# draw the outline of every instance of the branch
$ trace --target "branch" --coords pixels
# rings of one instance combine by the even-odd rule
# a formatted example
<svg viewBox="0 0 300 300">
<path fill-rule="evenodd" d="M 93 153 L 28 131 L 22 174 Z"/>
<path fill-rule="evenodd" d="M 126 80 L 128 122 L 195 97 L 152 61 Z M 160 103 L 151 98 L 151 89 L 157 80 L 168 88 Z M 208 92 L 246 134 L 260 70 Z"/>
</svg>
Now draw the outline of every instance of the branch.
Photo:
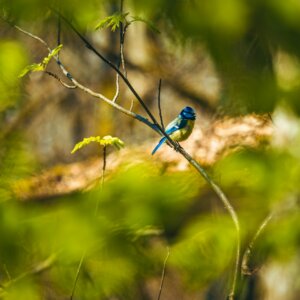
<svg viewBox="0 0 300 300">
<path fill-rule="evenodd" d="M 161 280 L 159 292 L 157 299 L 158 300 L 160 300 L 161 295 L 164 282 L 165 274 L 166 264 L 170 254 L 170 250 L 168 246 L 167 249 L 167 254 L 164 261 L 163 268 L 161 276 Z"/>
<path fill-rule="evenodd" d="M 44 71 L 46 74 L 54 78 L 58 81 L 65 87 L 69 89 L 75 89 L 78 87 L 75 85 L 69 85 L 67 84 L 63 81 L 55 74 L 51 72 L 47 71 Z"/>
<path fill-rule="evenodd" d="M 159 129 L 157 125 L 151 123 L 149 120 L 142 116 L 124 108 L 121 106 L 115 103 L 100 93 L 95 92 L 81 84 L 73 77 L 58 58 L 57 56 L 53 56 L 65 76 L 74 84 L 74 86 L 94 97 L 102 100 L 128 116 L 132 117 L 145 124 L 157 132 Z M 44 40 L 37 36 L 23 29 L 16 25 L 13 25 L 16 29 L 28 36 L 34 39 L 35 39 L 44 45 L 47 49 L 50 54 L 52 50 L 49 46 Z"/>
<path fill-rule="evenodd" d="M 161 104 L 161 96 L 160 98 L 161 92 L 161 84 L 162 80 L 160 78 L 158 88 L 158 106 L 159 114 L 161 125 L 163 129 L 164 131 L 165 129 L 162 115 Z"/>
<path fill-rule="evenodd" d="M 73 299 L 75 292 L 75 291 L 79 277 L 80 272 L 85 256 L 85 251 L 82 255 L 82 256 L 77 269 L 75 278 L 73 286 L 72 291 L 70 298 L 70 300 L 74 300 Z"/>
<path fill-rule="evenodd" d="M 61 17 L 66 23 L 78 36 L 85 44 L 86 47 L 90 50 L 104 62 L 114 70 L 122 79 L 139 102 L 150 118 L 157 129 L 163 133 L 164 133 L 161 129 L 155 118 L 142 99 L 125 76 L 111 61 L 106 58 L 92 46 L 92 44 L 74 27 L 72 23 L 67 20 L 64 16 L 59 13 L 56 9 L 52 8 L 53 11 Z M 164 134 L 168 139 L 171 143 L 172 141 L 166 134 Z M 173 146 L 176 147 L 176 144 L 173 142 Z"/>
<path fill-rule="evenodd" d="M 16 283 L 24 278 L 28 276 L 33 275 L 39 274 L 52 267 L 52 266 L 55 262 L 57 259 L 57 254 L 51 254 L 50 256 L 43 261 L 40 262 L 35 266 L 29 270 L 21 274 L 15 278 L 12 279 L 11 280 L 9 275 L 9 280 L 8 282 L 1 285 L 1 286 L 4 291 L 1 294 L 0 292 L 0 297 L 4 296 L 6 290 L 12 285 Z"/>
<path fill-rule="evenodd" d="M 250 242 L 245 251 L 242 259 L 241 268 L 241 273 L 244 275 L 248 275 L 250 276 L 254 274 L 258 269 L 259 268 L 250 269 L 249 265 L 250 257 L 251 259 L 252 250 L 256 241 L 263 232 L 265 228 L 274 217 L 279 215 L 285 213 L 285 212 L 295 208 L 295 206 L 297 203 L 297 199 L 292 198 L 285 201 L 273 209 L 267 216 L 260 225 Z"/>
</svg>

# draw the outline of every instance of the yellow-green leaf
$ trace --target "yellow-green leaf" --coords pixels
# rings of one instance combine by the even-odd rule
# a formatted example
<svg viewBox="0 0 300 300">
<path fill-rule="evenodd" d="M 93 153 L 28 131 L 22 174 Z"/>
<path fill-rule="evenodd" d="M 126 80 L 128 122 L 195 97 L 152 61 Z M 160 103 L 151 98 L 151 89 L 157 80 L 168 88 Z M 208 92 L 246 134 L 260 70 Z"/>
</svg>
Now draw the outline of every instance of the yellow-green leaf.
<svg viewBox="0 0 300 300">
<path fill-rule="evenodd" d="M 105 18 L 98 23 L 95 27 L 96 30 L 106 28 L 111 27 L 111 30 L 114 31 L 121 26 L 119 24 L 126 21 L 126 16 L 130 13 L 116 13 L 112 15 Z"/>
<path fill-rule="evenodd" d="M 61 44 L 55 48 L 49 53 L 47 57 L 44 58 L 42 62 L 37 64 L 36 63 L 25 67 L 19 75 L 18 77 L 24 77 L 27 73 L 31 72 L 44 71 L 51 59 L 52 58 L 58 54 L 58 53 L 61 49 L 63 45 Z"/>
<path fill-rule="evenodd" d="M 102 139 L 100 136 L 92 137 L 94 136 L 87 138 L 85 138 L 80 142 L 76 144 L 71 152 L 72 154 L 76 152 L 78 150 L 93 142 L 95 142 L 102 146 L 107 146 L 111 145 L 115 147 L 119 150 L 124 147 L 124 142 L 118 138 L 116 137 L 108 136 L 104 136 Z"/>
<path fill-rule="evenodd" d="M 25 67 L 21 72 L 18 77 L 20 78 L 25 76 L 26 74 L 30 72 L 43 71 L 44 69 L 44 67 L 42 63 L 38 63 L 40 64 L 32 64 Z"/>
<path fill-rule="evenodd" d="M 48 54 L 48 56 L 44 58 L 42 64 L 46 67 L 49 62 L 50 62 L 51 58 L 52 58 L 58 54 L 61 49 L 63 45 L 61 44 L 59 45 L 51 51 L 52 52 Z"/>
</svg>

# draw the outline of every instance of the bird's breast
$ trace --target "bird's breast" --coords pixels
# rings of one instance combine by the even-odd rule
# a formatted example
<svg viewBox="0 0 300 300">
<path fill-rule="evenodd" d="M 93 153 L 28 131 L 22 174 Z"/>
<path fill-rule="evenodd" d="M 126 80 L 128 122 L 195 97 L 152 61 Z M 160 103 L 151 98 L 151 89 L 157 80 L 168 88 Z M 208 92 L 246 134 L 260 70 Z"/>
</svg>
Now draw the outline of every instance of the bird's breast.
<svg viewBox="0 0 300 300">
<path fill-rule="evenodd" d="M 194 127 L 195 120 L 188 120 L 185 126 L 182 128 L 172 133 L 170 136 L 174 141 L 178 141 L 178 142 L 186 140 L 190 135 Z"/>
</svg>

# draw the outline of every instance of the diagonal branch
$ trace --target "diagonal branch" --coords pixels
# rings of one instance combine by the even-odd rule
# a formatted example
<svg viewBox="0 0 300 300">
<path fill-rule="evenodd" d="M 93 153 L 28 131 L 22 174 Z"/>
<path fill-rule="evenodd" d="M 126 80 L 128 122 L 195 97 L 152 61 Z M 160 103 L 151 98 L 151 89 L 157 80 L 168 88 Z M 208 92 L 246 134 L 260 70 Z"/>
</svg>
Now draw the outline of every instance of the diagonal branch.
<svg viewBox="0 0 300 300">
<path fill-rule="evenodd" d="M 154 124 L 153 124 L 146 118 L 129 110 L 128 110 L 114 102 L 100 93 L 94 91 L 86 87 L 78 82 L 65 67 L 56 55 L 54 58 L 65 76 L 73 83 L 74 87 L 72 87 L 72 88 L 76 87 L 94 97 L 102 100 L 128 116 L 132 117 L 145 124 L 151 128 L 156 131 L 158 131 L 158 126 Z M 48 44 L 41 38 L 23 29 L 16 25 L 13 25 L 16 29 L 28 36 L 38 41 L 44 45 L 47 49 L 50 54 L 52 50 Z"/>
<path fill-rule="evenodd" d="M 53 11 L 60 16 L 62 20 L 64 20 L 69 27 L 74 31 L 85 44 L 86 47 L 90 50 L 97 56 L 100 58 L 116 72 L 122 79 L 139 102 L 150 118 L 155 126 L 162 132 L 161 128 L 160 126 L 151 112 L 147 106 L 137 92 L 123 73 L 109 60 L 103 56 L 100 52 L 96 50 L 88 40 L 75 28 L 73 24 L 66 19 L 63 15 L 59 13 L 56 9 L 52 8 Z M 175 147 L 175 143 L 173 143 L 174 148 Z M 170 137 L 169 140 L 171 141 Z"/>
</svg>

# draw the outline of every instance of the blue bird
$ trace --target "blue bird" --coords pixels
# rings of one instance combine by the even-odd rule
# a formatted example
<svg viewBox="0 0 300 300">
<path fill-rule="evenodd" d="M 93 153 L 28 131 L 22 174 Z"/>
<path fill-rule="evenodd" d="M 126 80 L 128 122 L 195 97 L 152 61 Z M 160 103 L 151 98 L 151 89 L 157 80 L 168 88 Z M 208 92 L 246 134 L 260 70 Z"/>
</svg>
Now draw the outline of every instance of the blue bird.
<svg viewBox="0 0 300 300">
<path fill-rule="evenodd" d="M 165 130 L 165 132 L 169 135 L 172 140 L 177 142 L 186 140 L 189 137 L 193 130 L 196 117 L 196 114 L 193 108 L 186 106 L 180 113 L 173 121 L 168 124 Z M 152 155 L 154 155 L 159 148 L 167 141 L 167 137 L 163 137 L 152 151 Z"/>
</svg>

